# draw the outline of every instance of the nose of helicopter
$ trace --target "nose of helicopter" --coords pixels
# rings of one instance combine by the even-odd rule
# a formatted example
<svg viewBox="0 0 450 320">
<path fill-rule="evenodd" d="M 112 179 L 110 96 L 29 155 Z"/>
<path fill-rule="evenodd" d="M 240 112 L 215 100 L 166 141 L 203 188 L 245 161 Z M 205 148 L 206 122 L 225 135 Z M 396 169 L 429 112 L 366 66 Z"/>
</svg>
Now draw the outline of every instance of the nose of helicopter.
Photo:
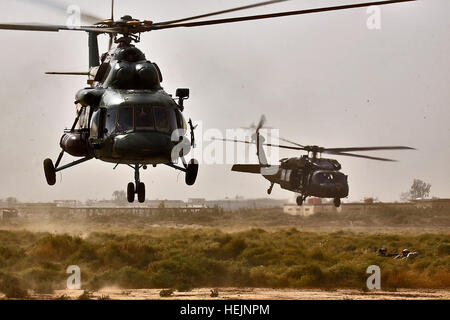
<svg viewBox="0 0 450 320">
<path fill-rule="evenodd" d="M 348 184 L 340 183 L 336 183 L 335 188 L 335 189 L 340 197 L 347 197 L 348 195 L 349 189 Z"/>
<path fill-rule="evenodd" d="M 316 193 L 322 197 L 332 198 L 336 197 L 343 198 L 347 197 L 349 192 L 349 188 L 347 183 L 340 182 L 336 182 L 334 183 L 324 183 L 320 184 L 318 190 L 317 188 Z"/>
<path fill-rule="evenodd" d="M 129 134 L 119 135 L 114 138 L 113 151 L 116 155 L 124 156 L 128 158 L 135 158 L 133 159 L 152 157 L 166 157 L 169 155 L 174 144 L 171 140 L 169 135 L 156 132 L 134 132 Z"/>
</svg>

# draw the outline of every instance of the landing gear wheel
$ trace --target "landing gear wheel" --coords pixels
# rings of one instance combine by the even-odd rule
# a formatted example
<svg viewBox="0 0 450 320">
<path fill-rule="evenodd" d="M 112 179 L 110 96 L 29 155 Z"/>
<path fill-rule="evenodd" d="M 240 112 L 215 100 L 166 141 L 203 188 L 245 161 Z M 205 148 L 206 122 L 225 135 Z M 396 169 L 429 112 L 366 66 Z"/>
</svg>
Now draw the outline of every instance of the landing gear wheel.
<svg viewBox="0 0 450 320">
<path fill-rule="evenodd" d="M 336 206 L 337 208 L 340 207 L 341 203 L 341 199 L 339 198 L 335 198 L 334 201 L 335 208 Z"/>
<path fill-rule="evenodd" d="M 135 188 L 134 183 L 130 182 L 127 187 L 127 199 L 129 203 L 133 203 L 135 199 Z"/>
<path fill-rule="evenodd" d="M 47 158 L 48 159 L 45 159 L 43 163 L 45 175 L 47 182 L 50 185 L 54 185 L 56 182 L 56 173 L 54 165 L 51 159 Z"/>
<path fill-rule="evenodd" d="M 139 182 L 137 186 L 138 201 L 141 203 L 145 202 L 145 184 L 141 182 Z"/>
<path fill-rule="evenodd" d="M 303 198 L 302 196 L 298 196 L 296 199 L 296 202 L 298 206 L 301 206 L 303 203 Z"/>
<path fill-rule="evenodd" d="M 197 176 L 199 167 L 198 162 L 197 160 L 193 159 L 192 158 L 186 168 L 185 181 L 187 185 L 192 185 L 195 183 Z"/>
</svg>

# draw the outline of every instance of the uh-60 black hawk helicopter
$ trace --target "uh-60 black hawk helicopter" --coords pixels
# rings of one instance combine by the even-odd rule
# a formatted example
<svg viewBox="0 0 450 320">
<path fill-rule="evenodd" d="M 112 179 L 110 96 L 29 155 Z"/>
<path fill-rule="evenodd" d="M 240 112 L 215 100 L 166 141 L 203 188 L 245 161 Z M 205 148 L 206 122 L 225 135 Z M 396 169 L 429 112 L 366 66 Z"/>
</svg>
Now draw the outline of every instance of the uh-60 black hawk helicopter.
<svg viewBox="0 0 450 320">
<path fill-rule="evenodd" d="M 336 207 L 341 206 L 341 198 L 347 197 L 349 192 L 348 176 L 341 172 L 341 165 L 336 159 L 322 158 L 320 154 L 329 154 L 333 155 L 354 157 L 382 161 L 397 161 L 390 159 L 350 153 L 356 151 L 393 150 L 415 150 L 414 148 L 403 146 L 356 147 L 334 148 L 327 148 L 316 146 L 304 146 L 286 139 L 278 137 L 279 140 L 292 144 L 293 146 L 265 143 L 265 138 L 259 133 L 265 122 L 264 115 L 256 127 L 256 132 L 252 137 L 252 141 L 248 141 L 233 139 L 218 139 L 224 141 L 229 141 L 250 144 L 256 144 L 257 150 L 258 164 L 236 164 L 232 166 L 232 171 L 257 174 L 261 174 L 266 179 L 270 181 L 270 186 L 266 193 L 271 194 L 274 184 L 279 184 L 282 189 L 285 189 L 299 194 L 296 200 L 297 204 L 301 206 L 307 197 L 332 198 Z M 299 157 L 281 159 L 279 165 L 269 165 L 266 158 L 263 146 L 276 147 L 285 149 L 306 151 L 309 154 Z"/>
<path fill-rule="evenodd" d="M 188 164 L 184 158 L 195 145 L 194 126 L 189 120 L 190 140 L 186 137 L 187 125 L 182 113 L 184 109 L 183 101 L 189 97 L 189 89 L 177 89 L 177 102 L 160 85 L 163 79 L 161 72 L 157 65 L 146 58 L 143 52 L 132 44 L 140 42 L 141 33 L 166 29 L 185 27 L 193 27 L 305 14 L 365 7 L 373 5 L 383 5 L 416 0 L 401 0 L 379 1 L 338 6 L 222 19 L 187 22 L 193 20 L 286 1 L 289 0 L 273 0 L 186 18 L 155 23 L 149 20 L 137 20 L 127 15 L 118 20 L 114 20 L 114 1 L 112 1 L 111 19 L 105 20 L 93 17 L 98 23 L 83 26 L 34 24 L 0 24 L 0 29 L 13 30 L 58 32 L 63 30 L 70 31 L 84 31 L 88 33 L 89 53 L 89 72 L 52 72 L 48 74 L 77 75 L 87 75 L 89 87 L 80 90 L 76 95 L 76 118 L 70 130 L 66 130 L 60 141 L 61 151 L 55 163 L 50 159 L 44 159 L 44 168 L 46 179 L 49 185 L 56 184 L 56 173 L 94 158 L 107 162 L 127 165 L 133 168 L 135 173 L 135 183 L 129 182 L 127 189 L 128 202 L 133 202 L 137 193 L 139 202 L 145 202 L 145 185 L 140 180 L 140 168 L 146 169 L 148 165 L 164 164 L 186 173 L 185 180 L 189 186 L 195 183 L 198 171 L 198 162 L 193 158 Z M 109 51 L 99 57 L 98 35 L 107 33 L 110 37 Z M 60 165 L 64 153 L 82 158 L 65 165 Z M 55 2 L 34 0 L 33 3 L 56 6 L 62 8 L 61 3 Z M 92 15 L 82 14 L 81 18 L 87 18 L 92 21 Z M 182 160 L 183 166 L 177 166 L 178 158 Z"/>
</svg>

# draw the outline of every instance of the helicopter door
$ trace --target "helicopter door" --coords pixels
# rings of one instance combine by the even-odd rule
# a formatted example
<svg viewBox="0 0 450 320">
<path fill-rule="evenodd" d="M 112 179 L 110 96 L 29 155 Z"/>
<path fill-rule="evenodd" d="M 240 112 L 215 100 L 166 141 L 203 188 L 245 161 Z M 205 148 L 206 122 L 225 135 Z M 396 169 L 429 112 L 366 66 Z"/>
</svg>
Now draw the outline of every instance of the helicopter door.
<svg viewBox="0 0 450 320">
<path fill-rule="evenodd" d="M 292 172 L 292 170 L 288 169 L 289 170 L 283 169 L 281 173 L 281 180 L 284 181 L 288 182 L 290 181 L 290 177 Z"/>
<path fill-rule="evenodd" d="M 90 137 L 91 141 L 95 141 L 97 139 L 101 139 L 103 136 L 103 129 L 102 120 L 104 117 L 104 109 L 98 109 L 93 113 L 90 126 Z"/>
<path fill-rule="evenodd" d="M 90 107 L 88 106 L 83 106 L 79 104 L 78 104 L 76 109 L 77 109 L 78 120 L 75 126 L 75 130 L 80 131 L 85 131 L 89 129 L 89 125 Z"/>
<path fill-rule="evenodd" d="M 290 187 L 290 183 L 292 171 L 291 169 L 283 169 L 281 170 L 280 181 L 280 185 L 282 188 L 289 189 Z"/>
</svg>

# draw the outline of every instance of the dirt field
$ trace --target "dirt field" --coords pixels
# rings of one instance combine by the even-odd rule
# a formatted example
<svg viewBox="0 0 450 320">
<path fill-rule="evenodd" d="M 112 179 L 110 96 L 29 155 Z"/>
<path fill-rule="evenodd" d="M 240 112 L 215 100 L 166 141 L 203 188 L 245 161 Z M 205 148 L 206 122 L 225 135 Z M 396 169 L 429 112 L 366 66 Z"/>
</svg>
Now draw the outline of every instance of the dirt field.
<svg viewBox="0 0 450 320">
<path fill-rule="evenodd" d="M 187 292 L 174 292 L 172 297 L 164 298 L 159 296 L 160 289 L 140 289 L 126 290 L 118 288 L 106 288 L 92 293 L 92 300 L 102 299 L 123 300 L 155 300 L 159 299 L 170 300 L 202 300 L 206 299 L 217 300 L 450 300 L 450 291 L 446 290 L 398 290 L 394 292 L 378 290 L 365 293 L 359 290 L 337 290 L 333 291 L 315 290 L 274 289 L 256 288 L 218 288 L 219 296 L 216 298 L 210 298 L 210 289 L 197 289 Z M 40 294 L 32 294 L 30 299 L 62 299 L 60 298 L 75 300 L 83 294 L 83 290 L 57 290 L 53 295 Z"/>
</svg>

